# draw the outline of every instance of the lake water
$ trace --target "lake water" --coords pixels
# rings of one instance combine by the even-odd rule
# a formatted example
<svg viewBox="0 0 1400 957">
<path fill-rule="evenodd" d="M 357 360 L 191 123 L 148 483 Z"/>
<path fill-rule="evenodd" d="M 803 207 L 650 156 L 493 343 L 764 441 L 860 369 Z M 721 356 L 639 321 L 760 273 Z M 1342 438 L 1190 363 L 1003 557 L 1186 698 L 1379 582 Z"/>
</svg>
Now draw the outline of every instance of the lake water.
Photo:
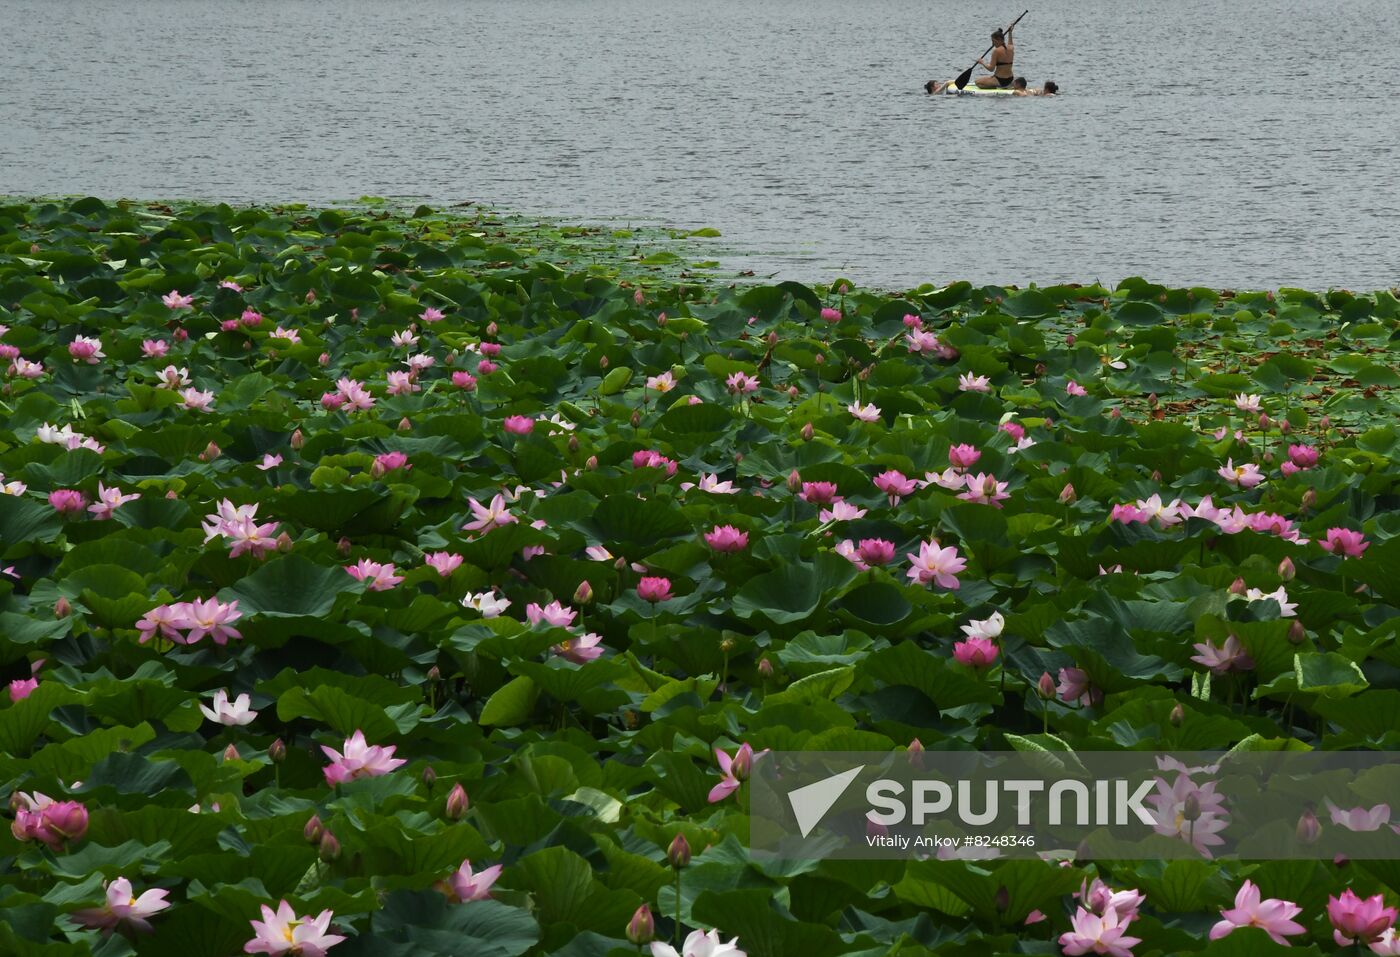
<svg viewBox="0 0 1400 957">
<path fill-rule="evenodd" d="M 979 282 L 1114 281 L 1136 273 L 1167 284 L 1373 289 L 1400 283 L 1400 190 L 1395 177 L 1400 112 L 1400 3 L 1395 0 L 1053 0 L 1036 4 L 1016 31 L 1018 70 L 1034 84 L 1054 78 L 1065 93 L 1056 99 L 927 98 L 922 82 L 957 75 L 988 45 L 987 34 L 1024 8 L 942 0 L 171 0 L 0 0 L 0 193 L 328 202 L 370 194 L 444 203 L 470 200 L 529 215 L 718 228 L 749 269 L 810 281 L 845 275 L 865 285 L 892 287 L 964 278 Z"/>
</svg>

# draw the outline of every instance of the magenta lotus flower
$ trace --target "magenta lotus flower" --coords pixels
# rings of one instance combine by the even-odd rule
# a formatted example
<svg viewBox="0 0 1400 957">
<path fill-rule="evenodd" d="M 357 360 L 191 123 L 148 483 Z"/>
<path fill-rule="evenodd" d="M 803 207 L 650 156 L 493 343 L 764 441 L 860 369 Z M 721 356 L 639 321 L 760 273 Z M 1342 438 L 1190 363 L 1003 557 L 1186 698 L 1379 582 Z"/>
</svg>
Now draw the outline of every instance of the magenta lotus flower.
<svg viewBox="0 0 1400 957">
<path fill-rule="evenodd" d="M 980 458 L 982 453 L 974 446 L 967 444 L 960 444 L 949 447 L 949 459 L 952 466 L 958 469 L 966 469 L 975 464 Z"/>
<path fill-rule="evenodd" d="M 704 533 L 703 537 L 707 545 L 717 552 L 732 553 L 743 551 L 749 545 L 748 533 L 729 525 L 714 526 L 711 531 Z"/>
<path fill-rule="evenodd" d="M 463 526 L 464 530 L 478 532 L 484 534 L 495 528 L 517 522 L 517 518 L 508 511 L 503 495 L 497 494 L 488 505 L 484 506 L 473 497 L 468 500 L 474 519 Z"/>
<path fill-rule="evenodd" d="M 109 488 L 100 481 L 98 487 L 99 493 L 98 500 L 87 509 L 96 519 L 101 520 L 111 519 L 115 509 L 126 503 L 141 498 L 141 493 L 124 494 L 116 486 Z"/>
<path fill-rule="evenodd" d="M 677 384 L 676 380 L 672 372 L 668 370 L 659 375 L 648 377 L 645 384 L 645 388 L 649 390 L 658 392 L 663 394 L 673 390 Z"/>
<path fill-rule="evenodd" d="M 969 373 L 959 375 L 958 383 L 959 391 L 988 393 L 991 389 L 990 380 L 987 376 L 977 375 Z"/>
<path fill-rule="evenodd" d="M 979 669 L 989 667 L 994 664 L 999 653 L 998 645 L 990 639 L 979 637 L 972 637 L 956 643 L 953 650 L 955 660 L 964 665 Z"/>
<path fill-rule="evenodd" d="M 1074 380 L 1069 380 L 1066 385 L 1065 390 L 1069 396 L 1078 397 L 1085 396 L 1088 394 L 1086 389 Z"/>
<path fill-rule="evenodd" d="M 445 578 L 450 576 L 463 563 L 463 556 L 459 554 L 446 552 L 425 553 L 425 564 L 437 571 L 440 576 Z"/>
<path fill-rule="evenodd" d="M 759 381 L 757 377 L 748 375 L 742 372 L 735 372 L 726 379 L 726 388 L 732 394 L 742 396 L 757 391 L 759 387 Z"/>
<path fill-rule="evenodd" d="M 27 807 L 17 807 L 11 829 L 13 836 L 20 841 L 38 840 L 54 851 L 59 851 L 80 840 L 87 831 L 89 816 L 85 806 L 75 801 L 54 801 L 36 792 Z"/>
<path fill-rule="evenodd" d="M 1369 546 L 1362 533 L 1339 527 L 1328 528 L 1323 540 L 1319 543 L 1324 550 L 1334 554 L 1355 558 L 1361 557 Z"/>
<path fill-rule="evenodd" d="M 218 532 L 231 544 L 229 558 L 236 558 L 246 553 L 257 559 L 265 557 L 267 553 L 276 549 L 278 544 L 277 535 L 279 523 L 273 522 L 259 524 L 249 516 L 241 515 L 233 519 L 221 522 Z"/>
<path fill-rule="evenodd" d="M 1233 458 L 1227 459 L 1227 465 L 1220 468 L 1217 473 L 1230 484 L 1245 489 L 1250 489 L 1265 481 L 1265 477 L 1256 464 L 1248 463 L 1237 467 L 1233 465 Z"/>
<path fill-rule="evenodd" d="M 920 543 L 919 552 L 906 554 L 912 563 L 907 575 L 909 579 L 921 585 L 933 583 L 945 589 L 956 590 L 960 584 L 956 576 L 966 570 L 966 560 L 960 556 L 954 546 L 940 547 L 936 539 Z"/>
<path fill-rule="evenodd" d="M 810 504 L 829 504 L 837 500 L 838 488 L 834 482 L 818 482 L 802 482 L 801 487 L 801 492 L 799 497 Z"/>
<path fill-rule="evenodd" d="M 440 885 L 448 894 L 451 899 L 457 902 L 464 902 L 485 900 L 490 898 L 490 890 L 502 871 L 502 865 L 494 865 L 474 873 L 470 860 L 464 860 L 457 871 Z"/>
<path fill-rule="evenodd" d="M 148 933 L 153 930 L 147 918 L 169 907 L 169 903 L 165 899 L 169 891 L 162 889 L 152 889 L 137 897 L 129 880 L 119 876 L 107 884 L 105 904 L 100 908 L 83 909 L 73 912 L 70 916 L 87 929 L 103 931 L 108 934 L 124 923 L 133 930 Z"/>
<path fill-rule="evenodd" d="M 377 478 L 396 470 L 407 467 L 411 468 L 408 464 L 408 456 L 400 451 L 391 451 L 393 452 L 382 453 L 376 456 L 371 467 L 371 475 Z"/>
<path fill-rule="evenodd" d="M 320 399 L 321 406 L 329 411 L 338 411 L 345 403 L 345 399 L 339 392 L 327 392 L 322 395 Z"/>
<path fill-rule="evenodd" d="M 261 313 L 251 309 L 245 309 L 242 313 L 239 320 L 239 324 L 246 328 L 254 328 L 261 324 L 264 318 Z"/>
<path fill-rule="evenodd" d="M 896 551 L 894 543 L 884 539 L 862 539 L 857 546 L 856 552 L 866 566 L 880 566 L 888 564 L 894 560 Z"/>
<path fill-rule="evenodd" d="M 441 321 L 444 317 L 444 312 L 434 307 L 428 306 L 420 314 L 418 318 L 424 322 L 431 323 L 435 323 Z"/>
<path fill-rule="evenodd" d="M 408 348 L 417 345 L 419 338 L 410 330 L 405 330 L 394 333 L 391 337 L 391 342 L 395 347 Z"/>
<path fill-rule="evenodd" d="M 1109 518 L 1110 522 L 1119 522 L 1126 525 L 1138 523 L 1145 524 L 1150 521 L 1150 515 L 1135 505 L 1124 503 L 1113 506 Z"/>
<path fill-rule="evenodd" d="M 842 317 L 842 313 L 839 309 L 828 307 L 823 307 L 820 312 L 820 318 L 824 321 L 831 323 L 835 323 L 840 321 Z"/>
<path fill-rule="evenodd" d="M 215 692 L 211 708 L 200 703 L 200 711 L 210 720 L 226 726 L 247 726 L 257 717 L 258 712 L 250 709 L 250 696 L 244 692 L 231 702 L 226 690 L 221 689 Z"/>
<path fill-rule="evenodd" d="M 1087 954 L 1105 955 L 1109 957 L 1132 957 L 1131 948 L 1142 940 L 1127 935 L 1128 922 L 1122 921 L 1117 911 L 1110 909 L 1101 916 L 1079 906 L 1071 920 L 1072 929 L 1058 937 L 1064 954 L 1070 957 Z"/>
<path fill-rule="evenodd" d="M 1383 896 L 1379 894 L 1363 899 L 1358 896 L 1348 887 L 1339 898 L 1329 896 L 1327 906 L 1328 917 L 1334 929 L 1334 939 L 1338 946 L 1345 947 L 1352 944 L 1369 945 L 1392 927 L 1397 919 L 1397 910 L 1393 907 L 1386 907 Z"/>
<path fill-rule="evenodd" d="M 174 623 L 175 627 L 189 630 L 184 641 L 192 645 L 207 635 L 218 645 L 225 645 L 229 639 L 242 639 L 241 633 L 230 625 L 241 618 L 237 599 L 226 604 L 213 598 L 184 602 L 172 607 L 176 617 Z"/>
<path fill-rule="evenodd" d="M 421 387 L 414 380 L 413 373 L 400 370 L 387 372 L 386 379 L 386 392 L 390 395 L 403 395 L 415 393 L 421 391 Z"/>
<path fill-rule="evenodd" d="M 505 418 L 503 425 L 504 430 L 508 433 L 515 434 L 528 434 L 533 431 L 535 423 L 534 419 L 527 416 L 514 415 Z"/>
<path fill-rule="evenodd" d="M 93 365 L 98 364 L 101 359 L 105 358 L 100 339 L 77 336 L 68 346 L 68 352 L 73 359 Z"/>
<path fill-rule="evenodd" d="M 891 507 L 897 506 L 903 497 L 912 494 L 918 487 L 918 482 L 905 476 L 899 470 L 888 470 L 874 477 L 873 482 L 878 489 L 886 494 Z"/>
<path fill-rule="evenodd" d="M 1088 673 L 1076 667 L 1059 668 L 1056 692 L 1061 700 L 1066 703 L 1078 703 L 1083 706 L 1089 706 L 1092 700 Z"/>
<path fill-rule="evenodd" d="M 1209 641 L 1200 642 L 1193 645 L 1198 654 L 1191 657 L 1191 661 L 1201 664 L 1217 675 L 1222 675 L 1232 671 L 1240 672 L 1254 669 L 1254 662 L 1235 635 L 1229 635 L 1222 646 L 1217 647 Z"/>
<path fill-rule="evenodd" d="M 673 596 L 671 592 L 671 583 L 668 578 L 656 576 L 651 576 L 640 579 L 637 588 L 638 596 L 648 602 L 654 604 L 670 600 Z"/>
<path fill-rule="evenodd" d="M 327 782 L 332 785 L 359 778 L 383 776 L 408 762 L 393 757 L 396 746 L 367 746 L 363 731 L 357 729 L 344 743 L 342 752 L 324 745 L 320 746 L 323 752 L 333 762 L 323 769 Z"/>
<path fill-rule="evenodd" d="M 348 407 L 350 411 L 359 410 L 364 411 L 373 407 L 375 400 L 368 392 L 362 383 L 347 377 L 342 377 L 336 381 L 337 392 L 341 399 L 341 407 Z"/>
<path fill-rule="evenodd" d="M 265 905 L 261 905 L 262 921 L 250 920 L 255 937 L 244 944 L 244 952 L 250 954 L 288 955 L 292 957 L 324 957 L 329 948 L 345 940 L 345 936 L 329 933 L 333 912 L 325 909 L 315 918 L 308 916 L 298 917 L 286 900 L 281 900 L 276 911 Z"/>
<path fill-rule="evenodd" d="M 1336 806 L 1329 798 L 1326 802 L 1332 823 L 1338 825 L 1354 832 L 1367 832 L 1376 831 L 1389 822 L 1391 810 L 1390 805 L 1382 803 L 1370 808 L 1360 807 L 1344 810 Z"/>
<path fill-rule="evenodd" d="M 605 649 L 601 646 L 601 636 L 594 633 L 589 633 L 569 638 L 551 647 L 551 651 L 572 662 L 582 665 L 594 660 L 602 655 Z"/>
<path fill-rule="evenodd" d="M 183 614 L 172 605 L 163 604 L 147 612 L 135 625 L 140 633 L 139 643 L 144 643 L 159 634 L 168 640 L 183 643 L 185 636 L 178 630 L 183 620 Z"/>
<path fill-rule="evenodd" d="M 397 576 L 394 564 L 390 563 L 380 563 L 367 559 L 361 559 L 353 566 L 346 566 L 345 570 L 354 578 L 367 583 L 367 591 L 387 591 L 403 581 L 402 576 Z"/>
<path fill-rule="evenodd" d="M 1009 421 L 1003 423 L 999 426 L 999 430 L 1007 433 L 1014 440 L 1019 443 L 1026 438 L 1026 433 L 1024 427 L 1016 422 Z"/>
<path fill-rule="evenodd" d="M 1319 449 L 1303 444 L 1289 444 L 1288 453 L 1289 462 L 1299 469 L 1305 470 L 1316 466 L 1319 460 Z"/>
<path fill-rule="evenodd" d="M 484 358 L 478 362 L 476 367 L 478 375 L 488 375 L 494 372 L 499 368 L 498 364 L 488 359 Z"/>
<path fill-rule="evenodd" d="M 142 341 L 142 351 L 144 356 L 148 358 L 162 358 L 166 356 L 170 345 L 165 340 L 151 339 L 147 339 Z"/>
<path fill-rule="evenodd" d="M 80 491 L 69 489 L 59 489 L 49 493 L 48 502 L 55 511 L 62 515 L 70 517 L 82 515 L 87 508 L 88 502 L 86 495 Z"/>
<path fill-rule="evenodd" d="M 171 292 L 162 297 L 162 301 L 169 310 L 188 310 L 193 308 L 193 296 L 184 296 L 180 294 L 178 290 L 172 290 Z"/>
<path fill-rule="evenodd" d="M 1214 924 L 1208 936 L 1212 940 L 1220 939 L 1243 927 L 1256 927 L 1265 931 L 1276 944 L 1283 946 L 1291 946 L 1285 937 L 1305 933 L 1307 929 L 1291 919 L 1301 912 L 1301 907 L 1291 902 L 1279 899 L 1262 899 L 1258 887 L 1246 879 L 1235 897 L 1235 907 L 1220 911 L 1224 919 Z"/>
<path fill-rule="evenodd" d="M 451 381 L 454 387 L 467 391 L 475 390 L 477 382 L 476 377 L 465 371 L 458 370 L 452 373 Z"/>
<path fill-rule="evenodd" d="M 880 421 L 881 415 L 881 410 L 872 403 L 864 405 L 854 401 L 850 406 L 846 407 L 852 416 L 861 421 L 872 423 Z"/>
<path fill-rule="evenodd" d="M 526 608 L 526 616 L 529 623 L 533 626 L 542 623 L 549 627 L 566 628 L 571 626 L 576 616 L 577 612 L 555 600 L 542 607 L 536 603 L 529 603 Z"/>
<path fill-rule="evenodd" d="M 741 783 L 749 778 L 754 760 L 769 752 L 768 749 L 755 753 L 749 743 L 743 743 L 732 757 L 720 748 L 716 747 L 714 751 L 723 779 L 710 790 L 708 797 L 708 803 L 716 803 L 724 799 L 738 789 Z"/>
<path fill-rule="evenodd" d="M 25 699 L 37 689 L 38 681 L 35 677 L 25 679 L 15 679 L 9 682 L 8 689 L 9 697 L 12 703 Z"/>
<path fill-rule="evenodd" d="M 657 468 L 664 468 L 669 476 L 674 475 L 677 470 L 678 464 L 669 458 L 654 450 L 639 450 L 633 454 L 632 460 L 634 468 L 642 468 L 646 467 Z"/>
<path fill-rule="evenodd" d="M 1001 509 L 1001 502 L 1009 498 L 1007 482 L 998 481 L 994 475 L 982 473 L 975 476 L 968 474 L 965 478 L 965 490 L 957 495 L 958 499 L 979 504 L 987 504 Z"/>
</svg>

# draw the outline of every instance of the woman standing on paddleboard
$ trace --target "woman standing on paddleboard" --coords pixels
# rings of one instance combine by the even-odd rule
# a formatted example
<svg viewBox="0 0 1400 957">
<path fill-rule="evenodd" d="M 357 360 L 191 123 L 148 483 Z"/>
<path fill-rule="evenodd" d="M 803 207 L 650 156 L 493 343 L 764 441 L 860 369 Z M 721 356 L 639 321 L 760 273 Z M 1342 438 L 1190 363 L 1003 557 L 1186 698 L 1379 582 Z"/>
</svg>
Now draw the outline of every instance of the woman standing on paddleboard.
<svg viewBox="0 0 1400 957">
<path fill-rule="evenodd" d="M 980 59 L 976 61 L 993 75 L 977 77 L 975 82 L 978 87 L 986 89 L 1011 86 L 1014 79 L 1014 44 L 1012 40 L 1014 25 L 1005 33 L 998 28 L 991 36 L 993 47 L 989 63 Z"/>
</svg>

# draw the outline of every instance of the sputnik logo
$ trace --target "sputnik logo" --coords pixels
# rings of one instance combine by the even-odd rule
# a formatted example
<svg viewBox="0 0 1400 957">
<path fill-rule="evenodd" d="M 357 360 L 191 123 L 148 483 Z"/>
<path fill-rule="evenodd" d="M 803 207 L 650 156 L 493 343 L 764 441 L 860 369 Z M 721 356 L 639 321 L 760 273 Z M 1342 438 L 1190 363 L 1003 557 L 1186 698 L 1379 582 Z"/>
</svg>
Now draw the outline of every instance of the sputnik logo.
<svg viewBox="0 0 1400 957">
<path fill-rule="evenodd" d="M 801 834 L 805 839 L 841 797 L 865 766 L 861 765 L 816 782 L 793 790 L 787 794 Z"/>
</svg>

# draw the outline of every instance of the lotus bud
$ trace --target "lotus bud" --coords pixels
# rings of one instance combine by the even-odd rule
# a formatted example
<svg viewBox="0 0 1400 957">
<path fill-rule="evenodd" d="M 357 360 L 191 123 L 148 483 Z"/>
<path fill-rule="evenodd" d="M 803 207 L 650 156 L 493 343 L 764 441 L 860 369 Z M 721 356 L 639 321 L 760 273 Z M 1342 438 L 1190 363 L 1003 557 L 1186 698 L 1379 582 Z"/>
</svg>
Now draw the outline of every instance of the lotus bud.
<svg viewBox="0 0 1400 957">
<path fill-rule="evenodd" d="M 613 562 L 613 567 L 618 571 L 624 571 L 629 566 L 625 558 L 626 557 L 619 557 Z"/>
<path fill-rule="evenodd" d="M 1115 407 L 1110 411 L 1110 417 L 1116 419 L 1121 418 L 1121 412 L 1119 408 Z"/>
<path fill-rule="evenodd" d="M 199 456 L 200 461 L 210 462 L 218 459 L 221 455 L 221 450 L 217 444 L 211 441 Z"/>
<path fill-rule="evenodd" d="M 667 858 L 672 868 L 678 870 L 687 866 L 691 859 L 691 849 L 686 839 L 682 833 L 678 833 L 669 846 L 667 852 Z"/>
<path fill-rule="evenodd" d="M 328 828 L 322 835 L 318 847 L 318 856 L 321 861 L 326 862 L 334 861 L 340 856 L 341 850 L 339 842 Z"/>
<path fill-rule="evenodd" d="M 1289 557 L 1285 556 L 1278 565 L 1278 575 L 1283 582 L 1290 582 L 1296 577 L 1296 569 L 1294 564 Z"/>
<path fill-rule="evenodd" d="M 1149 394 L 1148 401 L 1149 407 L 1155 409 L 1159 403 L 1159 399 L 1155 392 Z"/>
<path fill-rule="evenodd" d="M 286 553 L 291 552 L 294 546 L 293 541 L 288 533 L 284 531 L 280 533 L 275 541 L 276 548 L 279 552 Z"/>
<path fill-rule="evenodd" d="M 594 593 L 591 585 L 589 581 L 583 580 L 577 587 L 573 597 L 573 603 L 580 605 L 585 605 L 591 603 L 594 597 Z"/>
<path fill-rule="evenodd" d="M 412 428 L 412 424 L 408 417 L 404 416 L 399 422 L 397 428 L 400 431 L 410 431 Z"/>
<path fill-rule="evenodd" d="M 668 322 L 667 316 L 664 312 L 659 314 L 656 321 L 658 326 L 664 328 Z"/>
<path fill-rule="evenodd" d="M 485 335 L 489 338 L 493 338 L 497 336 L 499 330 L 496 321 L 490 321 L 485 329 Z"/>
<path fill-rule="evenodd" d="M 734 462 L 736 466 L 742 462 L 744 457 L 741 452 L 736 452 L 733 457 Z"/>
<path fill-rule="evenodd" d="M 289 441 L 290 447 L 294 450 L 299 451 L 305 446 L 305 437 L 302 431 L 298 428 L 292 434 Z"/>
<path fill-rule="evenodd" d="M 803 441 L 811 441 L 814 437 L 815 431 L 812 423 L 809 422 L 804 425 L 800 431 L 800 434 Z"/>
<path fill-rule="evenodd" d="M 1183 804 L 1182 811 L 1182 816 L 1184 820 L 1191 822 L 1199 819 L 1202 811 L 1199 796 L 1194 792 L 1189 794 Z"/>
<path fill-rule="evenodd" d="M 596 455 L 590 455 L 585 462 L 585 468 L 588 470 L 596 470 L 599 465 Z"/>
<path fill-rule="evenodd" d="M 1059 495 L 1059 503 L 1069 505 L 1077 502 L 1077 495 L 1074 486 L 1070 483 L 1066 483 Z"/>
<path fill-rule="evenodd" d="M 814 357 L 815 364 L 820 365 L 825 364 L 825 359 L 823 354 L 819 353 Z"/>
<path fill-rule="evenodd" d="M 444 358 L 444 364 L 448 366 L 454 365 L 458 357 L 457 351 L 455 349 L 448 352 Z"/>
<path fill-rule="evenodd" d="M 1261 430 L 1266 430 L 1270 427 L 1271 421 L 1268 415 L 1261 412 L 1258 419 L 1258 425 Z"/>
<path fill-rule="evenodd" d="M 318 356 L 318 364 L 323 367 L 328 366 L 330 361 L 330 357 L 328 353 L 324 352 Z"/>
<path fill-rule="evenodd" d="M 1319 421 L 1319 428 L 1324 432 L 1330 430 L 1332 424 L 1329 415 L 1323 415 Z"/>
<path fill-rule="evenodd" d="M 1308 488 L 1303 494 L 1300 501 L 1300 508 L 1304 510 L 1310 510 L 1315 507 L 1317 498 L 1314 488 Z"/>
<path fill-rule="evenodd" d="M 1308 806 L 1298 820 L 1296 831 L 1296 835 L 1299 842 L 1305 844 L 1314 844 L 1320 837 L 1321 825 L 1312 807 Z"/>
<path fill-rule="evenodd" d="M 1044 700 L 1048 701 L 1053 699 L 1056 694 L 1056 683 L 1054 679 L 1047 671 L 1042 674 L 1037 684 L 1037 694 Z"/>
<path fill-rule="evenodd" d="M 787 487 L 791 492 L 796 493 L 800 491 L 802 487 L 802 481 L 799 472 L 794 468 L 790 472 L 786 482 Z"/>
<path fill-rule="evenodd" d="M 310 303 L 316 303 L 317 297 L 314 289 L 308 289 L 308 290 L 305 296 L 305 302 Z"/>
<path fill-rule="evenodd" d="M 926 749 L 918 737 L 912 739 L 907 747 L 907 757 L 910 765 L 916 768 L 921 768 L 923 765 L 923 755 Z"/>
<path fill-rule="evenodd" d="M 790 399 L 796 399 L 799 395 L 799 389 L 795 386 L 789 386 L 787 390 L 787 394 Z"/>
<path fill-rule="evenodd" d="M 429 669 L 426 676 L 429 681 L 437 681 L 441 679 L 441 671 L 437 665 L 433 665 Z"/>
<path fill-rule="evenodd" d="M 1003 914 L 1010 908 L 1010 894 L 1008 888 L 1004 885 L 999 885 L 994 895 L 994 905 L 999 914 Z"/>
<path fill-rule="evenodd" d="M 774 346 L 778 343 L 779 339 L 778 335 L 776 331 L 771 331 L 768 335 L 767 340 L 768 346 Z"/>
<path fill-rule="evenodd" d="M 639 427 L 641 422 L 640 410 L 634 410 L 630 419 L 630 424 L 634 429 Z"/>
<path fill-rule="evenodd" d="M 642 288 L 638 287 L 634 293 L 634 303 L 639 306 L 643 304 L 644 300 L 644 294 Z"/>
<path fill-rule="evenodd" d="M 64 596 L 60 596 L 55 602 L 53 611 L 55 618 L 63 618 L 69 616 L 72 611 L 72 607 L 68 599 Z"/>
<path fill-rule="evenodd" d="M 337 544 L 337 552 L 343 557 L 347 557 L 350 553 L 352 549 L 352 545 L 350 541 L 347 537 L 342 537 Z"/>
<path fill-rule="evenodd" d="M 567 446 L 570 453 L 578 453 L 580 446 L 580 444 L 577 436 L 571 434 L 567 442 Z"/>
<path fill-rule="evenodd" d="M 1155 482 L 1161 482 L 1162 478 L 1162 473 L 1158 470 L 1154 470 L 1151 475 L 1152 480 Z"/>
<path fill-rule="evenodd" d="M 1228 588 L 1229 593 L 1241 596 L 1245 595 L 1247 591 L 1246 583 L 1242 577 L 1237 577 Z"/>
<path fill-rule="evenodd" d="M 1340 853 L 1334 856 L 1333 863 L 1334 867 L 1341 868 L 1346 867 L 1349 863 L 1349 858 L 1345 855 Z M 1360 947 L 1360 943 L 1358 940 L 1358 948 Z"/>
<path fill-rule="evenodd" d="M 466 813 L 469 807 L 469 800 L 468 795 L 461 783 L 456 782 L 446 798 L 445 815 L 449 820 L 460 820 Z"/>
<path fill-rule="evenodd" d="M 318 815 L 313 814 L 304 827 L 304 837 L 307 842 L 313 844 L 318 844 L 322 835 L 325 831 L 324 825 Z"/>
<path fill-rule="evenodd" d="M 230 743 L 224 751 L 223 754 L 223 759 L 226 761 L 239 760 L 240 756 L 235 744 Z"/>
<path fill-rule="evenodd" d="M 1182 704 L 1178 701 L 1174 706 L 1169 714 L 1168 721 L 1174 727 L 1180 727 L 1184 721 L 1185 717 L 1185 711 Z"/>
<path fill-rule="evenodd" d="M 1294 620 L 1290 625 L 1287 635 L 1289 642 L 1296 645 L 1302 643 L 1307 637 L 1306 629 L 1301 622 Z"/>
<path fill-rule="evenodd" d="M 178 496 L 174 489 L 169 489 L 165 494 L 165 498 L 168 500 L 177 500 Z"/>
<path fill-rule="evenodd" d="M 1263 462 L 1267 464 L 1274 462 L 1274 454 L 1270 451 L 1266 451 L 1262 457 Z"/>
<path fill-rule="evenodd" d="M 610 365 L 608 357 L 604 355 L 600 357 L 599 362 L 600 369 L 606 370 Z"/>
<path fill-rule="evenodd" d="M 633 944 L 639 947 L 653 940 L 655 933 L 655 923 L 654 918 L 647 904 L 642 904 L 636 911 L 626 927 L 626 938 Z M 637 296 L 640 297 L 640 289 Z"/>
<path fill-rule="evenodd" d="M 253 347 L 251 340 L 245 339 L 242 343 L 241 348 L 245 351 L 251 351 Z"/>
<path fill-rule="evenodd" d="M 761 678 L 766 681 L 772 678 L 774 673 L 774 667 L 770 659 L 764 657 L 758 664 L 758 672 Z"/>
<path fill-rule="evenodd" d="M 422 771 L 421 778 L 424 783 L 430 790 L 438 779 L 435 771 L 431 765 L 426 765 Z"/>
<path fill-rule="evenodd" d="M 1290 434 L 1292 430 L 1291 424 L 1288 419 L 1284 419 L 1279 422 L 1279 430 L 1281 434 L 1286 435 Z"/>
<path fill-rule="evenodd" d="M 41 251 L 40 246 L 36 243 L 31 244 L 30 251 L 31 254 L 37 254 Z"/>
<path fill-rule="evenodd" d="M 287 747 L 280 737 L 275 739 L 269 747 L 267 752 L 269 759 L 274 763 L 281 763 L 286 760 L 287 752 Z"/>
<path fill-rule="evenodd" d="M 188 333 L 186 329 L 182 327 L 177 327 L 174 331 L 173 335 L 176 340 L 180 342 L 185 342 L 188 338 Z"/>
<path fill-rule="evenodd" d="M 1073 347 L 1076 341 L 1076 336 L 1071 333 L 1066 335 L 1065 337 L 1066 347 Z"/>
<path fill-rule="evenodd" d="M 1033 369 L 1036 376 L 1044 376 L 1048 370 L 1047 365 L 1043 362 L 1038 362 Z"/>
</svg>

